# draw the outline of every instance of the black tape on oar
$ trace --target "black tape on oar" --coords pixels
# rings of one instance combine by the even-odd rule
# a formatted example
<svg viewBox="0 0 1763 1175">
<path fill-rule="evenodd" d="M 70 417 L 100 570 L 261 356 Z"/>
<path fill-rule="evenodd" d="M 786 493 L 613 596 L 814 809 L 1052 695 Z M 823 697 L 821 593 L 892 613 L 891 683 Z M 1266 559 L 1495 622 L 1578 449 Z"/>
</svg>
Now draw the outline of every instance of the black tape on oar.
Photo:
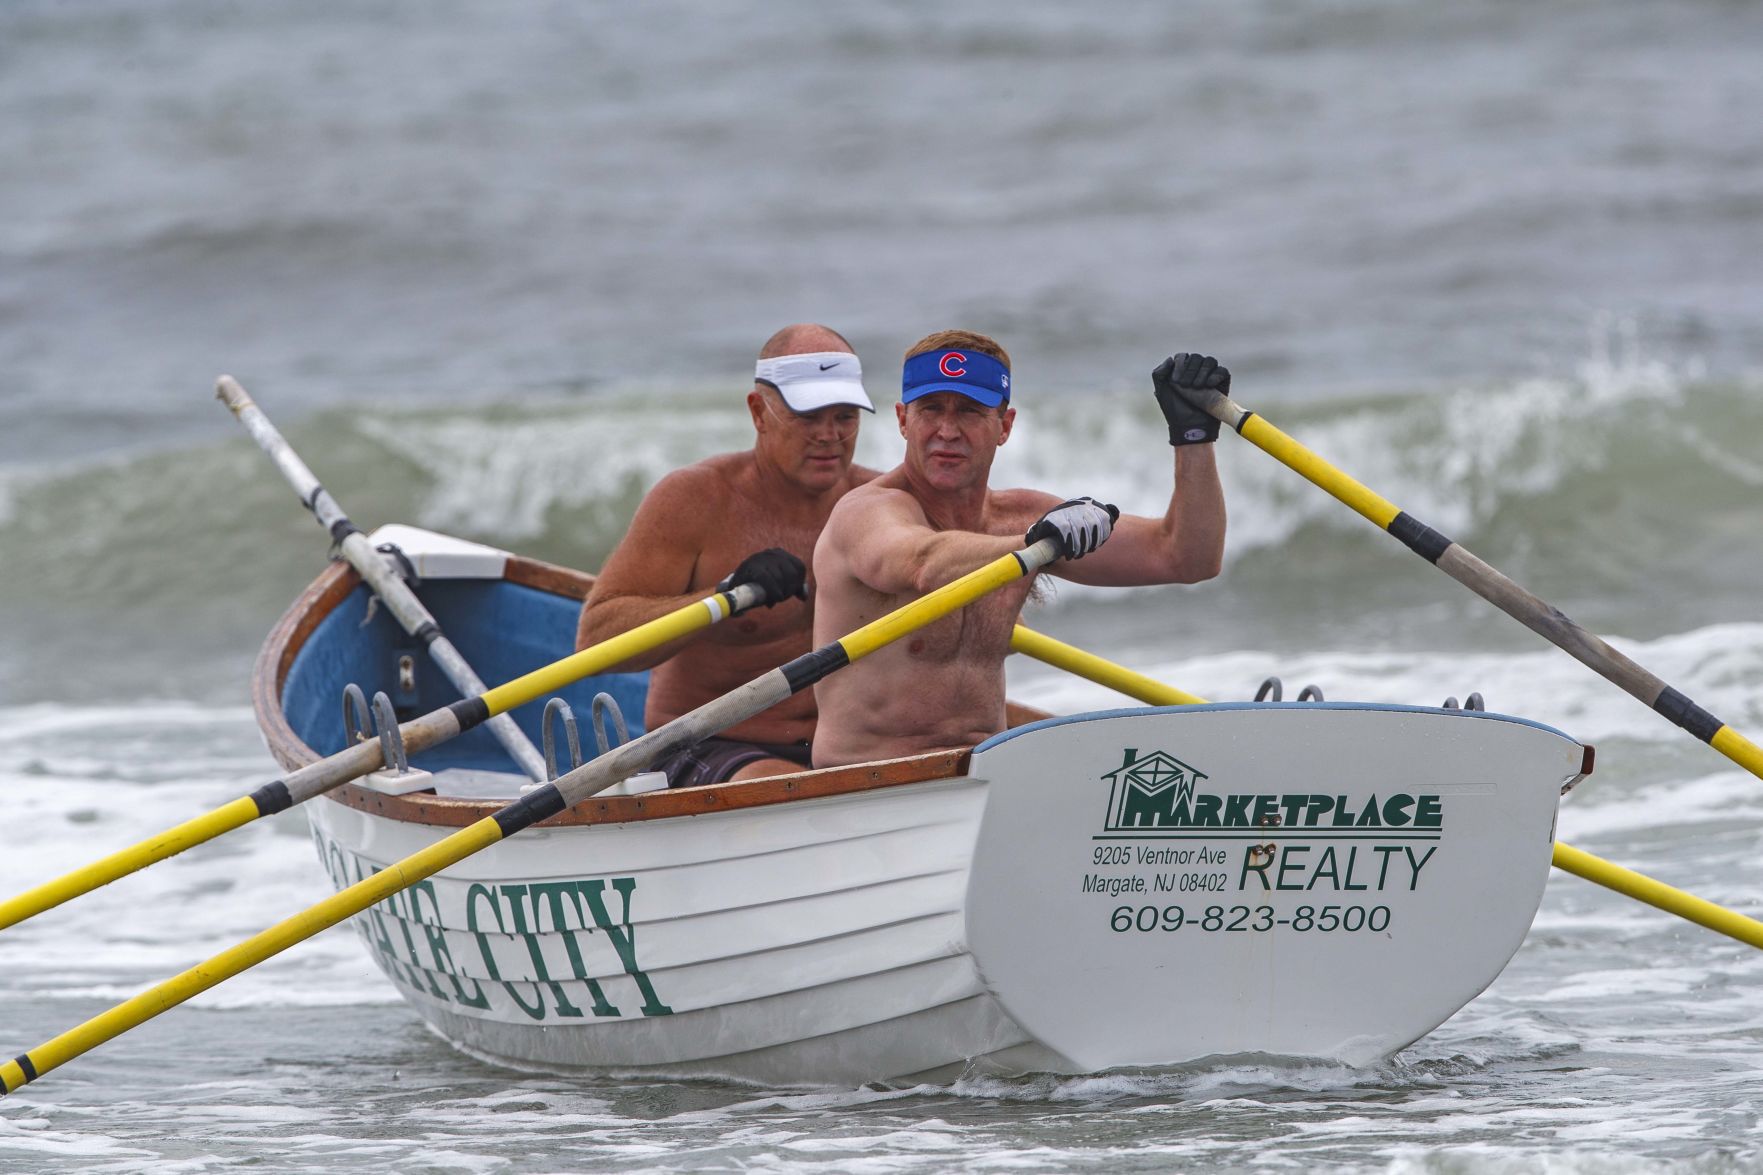
<svg viewBox="0 0 1763 1175">
<path fill-rule="evenodd" d="M 1454 542 L 1403 511 L 1397 514 L 1387 527 L 1388 532 L 1396 537 L 1416 553 L 1431 563 L 1435 563 Z"/>
<path fill-rule="evenodd" d="M 351 535 L 364 533 L 346 517 L 342 517 L 330 526 L 329 532 L 334 543 L 339 545 Z"/>
<path fill-rule="evenodd" d="M 781 667 L 792 694 L 800 691 L 850 663 L 850 657 L 843 645 L 836 642 L 794 659 Z"/>
<path fill-rule="evenodd" d="M 447 708 L 454 716 L 461 732 L 471 729 L 489 719 L 490 713 L 488 705 L 483 697 L 479 696 L 450 704 Z"/>
<path fill-rule="evenodd" d="M 27 1082 L 36 1080 L 39 1075 L 34 1065 L 27 1054 L 20 1054 L 15 1058 L 15 1062 L 23 1072 L 26 1078 Z"/>
<path fill-rule="evenodd" d="M 1713 738 L 1725 724 L 1674 688 L 1667 686 L 1653 703 L 1653 708 L 1674 723 L 1704 742 L 1712 742 Z"/>
<path fill-rule="evenodd" d="M 433 644 L 441 635 L 441 631 L 436 623 L 432 621 L 425 621 L 410 634 L 426 647 Z"/>
<path fill-rule="evenodd" d="M 494 813 L 492 817 L 501 829 L 504 839 L 540 821 L 565 810 L 568 806 L 561 791 L 553 784 L 545 784 L 524 796 L 519 800 Z"/>
<path fill-rule="evenodd" d="M 291 795 L 284 781 L 276 780 L 252 792 L 249 797 L 255 804 L 261 817 L 284 811 L 293 805 Z"/>
</svg>

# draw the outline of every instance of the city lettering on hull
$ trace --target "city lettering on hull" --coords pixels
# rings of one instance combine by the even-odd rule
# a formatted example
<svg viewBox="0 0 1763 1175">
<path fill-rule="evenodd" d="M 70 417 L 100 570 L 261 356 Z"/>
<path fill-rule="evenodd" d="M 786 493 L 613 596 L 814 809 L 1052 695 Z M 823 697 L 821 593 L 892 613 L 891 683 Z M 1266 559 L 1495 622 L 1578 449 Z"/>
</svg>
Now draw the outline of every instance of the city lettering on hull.
<svg viewBox="0 0 1763 1175">
<path fill-rule="evenodd" d="M 638 881 L 631 876 L 528 883 L 471 884 L 465 899 L 465 933 L 472 936 L 489 979 L 531 1020 L 625 1016 L 590 970 L 588 945 L 597 934 L 613 952 L 619 969 L 633 981 L 642 1000 L 635 1011 L 645 1018 L 672 1014 L 638 961 L 635 929 L 630 921 L 631 901 Z M 476 1009 L 490 1009 L 491 996 L 482 983 L 461 971 L 453 958 L 435 887 L 426 879 L 369 908 L 353 921 L 383 970 L 398 984 L 441 1001 Z M 339 890 L 370 876 L 377 868 L 313 831 L 326 871 Z M 532 976 L 505 978 L 495 953 L 496 940 L 521 944 Z M 542 951 L 545 938 L 562 941 L 571 974 L 554 977 Z M 572 1002 L 563 984 L 578 984 L 585 998 Z"/>
</svg>

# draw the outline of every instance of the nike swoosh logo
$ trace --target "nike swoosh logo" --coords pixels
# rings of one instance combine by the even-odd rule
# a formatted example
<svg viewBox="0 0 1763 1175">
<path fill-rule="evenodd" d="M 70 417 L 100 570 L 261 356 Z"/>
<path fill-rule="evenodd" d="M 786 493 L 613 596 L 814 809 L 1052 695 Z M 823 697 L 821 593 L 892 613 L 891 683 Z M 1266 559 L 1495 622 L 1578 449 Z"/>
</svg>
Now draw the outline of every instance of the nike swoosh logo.
<svg viewBox="0 0 1763 1175">
<path fill-rule="evenodd" d="M 825 371 L 833 367 L 838 366 L 841 361 L 836 361 L 832 363 L 819 365 L 819 371 Z"/>
</svg>

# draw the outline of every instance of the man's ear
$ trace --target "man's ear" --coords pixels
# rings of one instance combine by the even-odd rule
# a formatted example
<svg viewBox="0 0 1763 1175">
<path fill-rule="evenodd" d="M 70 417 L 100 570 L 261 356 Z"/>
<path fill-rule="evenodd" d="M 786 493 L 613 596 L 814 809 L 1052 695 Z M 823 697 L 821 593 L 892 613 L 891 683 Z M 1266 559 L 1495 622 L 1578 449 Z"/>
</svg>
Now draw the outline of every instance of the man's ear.
<svg viewBox="0 0 1763 1175">
<path fill-rule="evenodd" d="M 894 407 L 897 421 L 902 438 L 906 435 L 906 405 L 901 402 L 895 402 Z"/>
<path fill-rule="evenodd" d="M 765 419 L 769 414 L 766 410 L 763 391 L 756 384 L 754 389 L 747 394 L 747 404 L 755 431 L 761 433 L 765 432 L 769 422 Z"/>
<path fill-rule="evenodd" d="M 1001 447 L 1008 439 L 1011 433 L 1016 415 L 1016 409 L 1012 406 L 1006 406 L 1000 414 L 1001 426 L 1001 435 L 998 443 Z"/>
</svg>

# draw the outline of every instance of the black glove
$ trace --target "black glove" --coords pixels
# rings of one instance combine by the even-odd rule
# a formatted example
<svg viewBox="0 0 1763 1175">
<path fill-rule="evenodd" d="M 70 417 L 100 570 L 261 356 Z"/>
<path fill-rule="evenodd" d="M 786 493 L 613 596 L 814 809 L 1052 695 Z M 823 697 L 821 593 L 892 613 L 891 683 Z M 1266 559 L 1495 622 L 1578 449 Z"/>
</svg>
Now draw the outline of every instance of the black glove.
<svg viewBox="0 0 1763 1175">
<path fill-rule="evenodd" d="M 1219 433 L 1219 420 L 1201 408 L 1196 393 L 1210 390 L 1228 396 L 1230 383 L 1230 373 L 1210 356 L 1182 353 L 1168 358 L 1152 372 L 1154 395 L 1170 429 L 1169 437 L 1171 446 L 1215 442 Z"/>
<path fill-rule="evenodd" d="M 1062 503 L 1042 516 L 1027 532 L 1025 540 L 1029 546 L 1049 536 L 1059 542 L 1061 557 L 1075 560 L 1099 548 L 1108 538 L 1119 515 L 1118 508 L 1089 497 L 1083 497 Z"/>
<path fill-rule="evenodd" d="M 726 577 L 716 585 L 716 591 L 725 592 L 745 584 L 755 584 L 763 590 L 765 597 L 762 603 L 769 608 L 792 597 L 806 601 L 806 568 L 803 562 L 793 554 L 780 548 L 770 548 L 748 556 Z"/>
</svg>

